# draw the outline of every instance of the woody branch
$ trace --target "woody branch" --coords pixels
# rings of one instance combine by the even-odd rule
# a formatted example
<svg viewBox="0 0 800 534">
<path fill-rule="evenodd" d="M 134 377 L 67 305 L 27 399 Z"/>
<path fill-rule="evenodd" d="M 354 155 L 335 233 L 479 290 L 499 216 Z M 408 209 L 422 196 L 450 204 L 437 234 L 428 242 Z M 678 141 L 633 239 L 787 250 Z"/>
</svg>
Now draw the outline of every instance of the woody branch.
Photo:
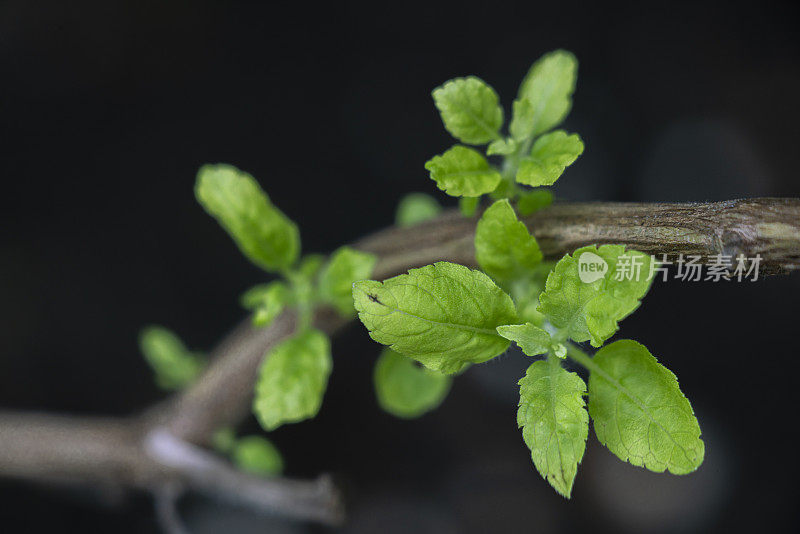
<svg viewBox="0 0 800 534">
<path fill-rule="evenodd" d="M 0 475 L 28 480 L 85 483 L 117 488 L 139 488 L 160 496 L 177 487 L 202 492 L 293 517 L 333 524 L 343 517 L 340 495 L 326 477 L 311 482 L 282 479 L 258 479 L 239 472 L 204 449 L 216 429 L 237 424 L 248 411 L 257 370 L 266 352 L 295 330 L 295 314 L 286 311 L 267 328 L 255 329 L 246 321 L 220 343 L 207 370 L 191 387 L 139 415 L 123 418 L 82 418 L 30 413 L 0 412 Z M 559 203 L 523 219 L 548 257 L 556 258 L 586 244 L 622 243 L 648 254 L 665 255 L 668 260 L 695 255 L 705 260 L 717 255 L 760 257 L 762 275 L 787 274 L 800 268 L 800 199 L 761 198 L 709 203 Z M 443 260 L 474 266 L 473 240 L 476 220 L 449 211 L 436 219 L 411 228 L 388 228 L 352 244 L 355 248 L 378 255 L 374 278 L 382 279 L 431 262 Z M 347 322 L 328 309 L 317 310 L 315 326 L 332 335 Z"/>
</svg>

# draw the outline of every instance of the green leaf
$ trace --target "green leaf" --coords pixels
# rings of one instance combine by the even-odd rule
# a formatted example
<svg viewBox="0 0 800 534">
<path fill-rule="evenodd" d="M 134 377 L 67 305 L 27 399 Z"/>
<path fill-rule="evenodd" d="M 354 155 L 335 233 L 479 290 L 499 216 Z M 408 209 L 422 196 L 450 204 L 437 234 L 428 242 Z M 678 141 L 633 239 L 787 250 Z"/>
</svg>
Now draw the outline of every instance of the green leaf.
<svg viewBox="0 0 800 534">
<path fill-rule="evenodd" d="M 518 148 L 517 142 L 511 138 L 504 139 L 499 139 L 494 141 L 488 145 L 486 152 L 487 155 L 504 155 L 504 156 L 513 154 Z"/>
<path fill-rule="evenodd" d="M 526 355 L 530 356 L 534 356 L 547 353 L 551 350 L 552 344 L 552 340 L 550 334 L 546 331 L 531 323 L 516 325 L 505 325 L 497 327 L 497 331 L 502 337 L 515 342 Z"/>
<path fill-rule="evenodd" d="M 509 132 L 514 140 L 521 143 L 533 135 L 535 112 L 534 107 L 527 98 L 518 99 L 513 102 L 513 117 L 509 127 Z"/>
<path fill-rule="evenodd" d="M 507 199 L 497 201 L 484 212 L 477 225 L 475 237 L 476 260 L 483 271 L 504 287 L 514 280 L 529 274 L 533 268 L 541 262 L 542 254 L 535 239 L 528 231 L 525 225 L 517 219 L 516 214 Z"/>
<path fill-rule="evenodd" d="M 570 497 L 578 465 L 583 456 L 588 432 L 588 418 L 583 397 L 587 386 L 576 373 L 567 371 L 551 358 L 545 361 L 538 361 L 529 366 L 525 377 L 520 380 L 520 398 L 517 416 L 518 427 L 523 428 L 523 439 L 530 450 L 533 462 L 539 472 L 557 492 L 566 497 Z"/>
<path fill-rule="evenodd" d="M 496 169 L 492 168 L 484 156 L 475 150 L 464 146 L 456 145 L 441 155 L 435 156 L 425 164 L 425 168 L 430 172 L 430 177 L 437 183 L 437 187 L 452 196 L 476 197 L 493 191 L 501 181 L 501 175 Z"/>
<path fill-rule="evenodd" d="M 284 463 L 280 452 L 271 442 L 263 437 L 254 435 L 244 437 L 238 440 L 233 448 L 232 455 L 233 462 L 243 471 L 264 476 L 277 476 L 283 471 Z"/>
<path fill-rule="evenodd" d="M 544 189 L 535 189 L 537 190 L 530 191 L 521 195 L 517 202 L 517 210 L 521 216 L 525 216 L 529 215 L 553 203 L 553 195 L 551 191 Z"/>
<path fill-rule="evenodd" d="M 562 50 L 557 50 L 544 55 L 535 62 L 524 79 L 520 87 L 518 100 L 526 99 L 532 105 L 532 112 L 529 119 L 526 113 L 526 120 L 530 120 L 531 127 L 530 131 L 532 135 L 538 135 L 549 130 L 562 122 L 569 112 L 572 104 L 571 98 L 575 88 L 578 62 L 572 53 Z"/>
<path fill-rule="evenodd" d="M 449 376 L 419 366 L 411 359 L 387 348 L 381 354 L 376 364 L 374 372 L 374 385 L 379 404 L 386 412 L 401 418 L 415 418 L 438 407 L 446 396 L 450 388 L 452 380 Z"/>
<path fill-rule="evenodd" d="M 701 431 L 691 405 L 680 389 L 675 375 L 659 363 L 643 345 L 631 340 L 619 340 L 599 350 L 593 359 L 589 383 L 589 410 L 598 440 L 622 460 L 658 472 L 666 470 L 674 474 L 690 473 L 699 467 L 704 457 L 704 443 L 700 438 Z"/>
<path fill-rule="evenodd" d="M 279 281 L 274 281 L 267 284 L 260 284 L 253 287 L 248 290 L 241 296 L 240 300 L 241 304 L 244 308 L 254 312 L 252 321 L 255 326 L 268 326 L 283 310 L 286 305 L 290 302 L 292 297 L 290 288 L 284 283 Z"/>
<path fill-rule="evenodd" d="M 373 254 L 358 251 L 346 246 L 336 250 L 327 264 L 321 272 L 319 282 L 320 295 L 324 301 L 331 303 L 343 316 L 350 317 L 354 312 L 352 294 L 352 286 L 355 281 L 369 278 L 378 258 Z"/>
<path fill-rule="evenodd" d="M 545 290 L 539 297 L 540 305 L 538 310 L 545 315 L 553 326 L 560 329 L 566 329 L 570 337 L 577 342 L 590 340 L 593 346 L 598 347 L 616 332 L 620 321 L 638 308 L 641 299 L 649 289 L 652 279 L 650 271 L 650 256 L 631 250 L 625 251 L 624 245 L 604 245 L 600 247 L 589 246 L 578 249 L 571 255 L 565 255 L 556 265 L 547 278 Z M 606 270 L 601 272 L 602 263 L 606 265 Z M 598 266 L 598 270 L 591 270 L 592 265 Z"/>
<path fill-rule="evenodd" d="M 463 216 L 468 217 L 472 217 L 475 213 L 480 202 L 480 197 L 460 197 L 459 200 L 459 209 Z"/>
<path fill-rule="evenodd" d="M 284 341 L 268 352 L 261 366 L 256 384 L 253 410 L 263 428 L 270 431 L 285 423 L 298 422 L 315 416 L 320 408 L 332 366 L 329 341 L 325 334 L 317 330 L 307 329 Z"/>
<path fill-rule="evenodd" d="M 202 354 L 190 352 L 183 343 L 171 330 L 158 326 L 149 326 L 141 330 L 139 337 L 139 346 L 147 362 L 155 373 L 156 382 L 159 387 L 169 390 L 177 390 L 193 382 L 203 369 L 206 363 Z"/>
<path fill-rule="evenodd" d="M 563 173 L 566 167 L 572 164 L 582 153 L 585 145 L 577 134 L 569 135 L 561 129 L 542 136 L 536 141 L 532 149 L 530 157 L 524 158 L 520 163 L 516 178 L 517 182 L 532 186 L 539 186 L 552 185 Z"/>
<path fill-rule="evenodd" d="M 435 218 L 442 211 L 442 207 L 432 196 L 422 193 L 412 193 L 403 197 L 400 202 L 397 209 L 395 221 L 396 225 L 402 227 L 408 227 Z"/>
<path fill-rule="evenodd" d="M 299 233 L 296 225 L 271 203 L 267 195 L 250 175 L 229 165 L 219 164 L 217 165 L 204 165 L 198 172 L 195 190 L 196 197 L 206 211 L 216 219 L 230 235 L 244 255 L 258 266 L 268 271 L 282 271 L 293 265 L 299 255 L 300 247 Z"/>
<path fill-rule="evenodd" d="M 502 353 L 510 343 L 496 333 L 496 326 L 517 323 L 513 301 L 483 273 L 452 263 L 438 262 L 389 279 L 384 282 L 370 281 L 356 282 L 353 287 L 355 306 L 363 323 L 374 340 L 418 361 L 428 368 L 450 374 L 457 372 L 466 364 L 484 362 Z"/>
<path fill-rule="evenodd" d="M 439 110 L 446 129 L 456 138 L 465 143 L 476 145 L 484 144 L 499 137 L 499 130 L 503 123 L 503 111 L 496 93 L 493 88 L 477 77 L 470 76 L 465 78 L 457 78 L 449 81 L 433 90 L 432 95 L 436 106 Z"/>
</svg>

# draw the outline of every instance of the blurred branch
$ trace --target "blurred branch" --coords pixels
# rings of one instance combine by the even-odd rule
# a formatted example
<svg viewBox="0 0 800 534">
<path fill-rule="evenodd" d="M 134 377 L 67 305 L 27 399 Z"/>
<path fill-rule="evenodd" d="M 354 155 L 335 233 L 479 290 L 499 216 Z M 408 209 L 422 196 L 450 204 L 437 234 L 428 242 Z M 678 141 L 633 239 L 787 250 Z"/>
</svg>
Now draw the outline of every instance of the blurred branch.
<svg viewBox="0 0 800 534">
<path fill-rule="evenodd" d="M 213 353 L 213 362 L 200 378 L 186 390 L 139 416 L 125 419 L 73 418 L 34 414 L 0 413 L 0 475 L 26 479 L 80 482 L 146 489 L 163 499 L 165 488 L 183 487 L 290 516 L 334 524 L 341 519 L 341 505 L 338 493 L 327 478 L 310 481 L 256 478 L 237 471 L 204 449 L 216 429 L 237 424 L 248 412 L 257 371 L 266 352 L 295 330 L 294 314 L 287 311 L 266 328 L 256 329 L 246 320 L 225 339 Z M 667 254 L 671 260 L 681 255 L 761 255 L 761 274 L 785 274 L 800 268 L 800 199 L 771 199 L 767 198 L 710 203 L 558 203 L 524 219 L 548 257 L 555 258 L 586 244 L 623 243 L 649 254 Z M 382 279 L 440 259 L 474 266 L 473 234 L 477 220 L 451 212 L 411 228 L 389 228 L 358 241 L 353 247 L 379 255 L 375 278 Z M 329 310 L 321 309 L 315 316 L 316 327 L 332 335 L 348 322 Z"/>
<path fill-rule="evenodd" d="M 227 462 L 208 451 L 174 436 L 165 428 L 151 425 L 142 418 L 120 418 L 116 419 L 58 416 L 30 413 L 0 412 L 0 476 L 48 482 L 91 484 L 110 490 L 133 488 L 151 492 L 154 496 L 158 519 L 166 529 L 166 521 L 175 532 L 180 524 L 174 504 L 182 493 L 188 490 L 262 511 L 329 524 L 339 524 L 343 514 L 339 493 L 326 476 L 308 482 L 277 477 L 257 477 L 237 470 Z"/>
</svg>

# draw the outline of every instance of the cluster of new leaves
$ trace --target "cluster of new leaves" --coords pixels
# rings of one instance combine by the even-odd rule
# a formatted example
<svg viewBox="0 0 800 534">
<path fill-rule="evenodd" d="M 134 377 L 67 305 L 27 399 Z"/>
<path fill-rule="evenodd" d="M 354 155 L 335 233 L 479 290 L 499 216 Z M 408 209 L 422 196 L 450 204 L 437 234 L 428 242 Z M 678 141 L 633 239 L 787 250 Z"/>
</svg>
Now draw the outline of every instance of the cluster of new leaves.
<svg viewBox="0 0 800 534">
<path fill-rule="evenodd" d="M 502 156 L 502 164 L 495 166 L 478 150 L 459 144 L 428 161 L 425 166 L 438 187 L 450 196 L 461 197 L 462 212 L 472 215 L 482 195 L 490 194 L 495 198 L 518 199 L 518 208 L 522 214 L 528 214 L 550 203 L 553 196 L 546 190 L 529 188 L 553 185 L 566 168 L 582 154 L 584 147 L 579 135 L 553 129 L 561 123 L 570 111 L 577 73 L 577 61 L 572 53 L 558 50 L 545 55 L 534 64 L 524 79 L 512 107 L 512 116 L 506 136 L 502 132 L 504 113 L 495 90 L 479 78 L 472 76 L 450 80 L 433 91 L 433 98 L 448 132 L 464 144 L 477 146 L 488 145 L 485 150 L 486 156 Z"/>
<path fill-rule="evenodd" d="M 683 474 L 696 470 L 705 455 L 699 425 L 673 374 L 657 362 L 644 346 L 626 339 L 602 347 L 592 359 L 574 343 L 589 341 L 598 348 L 618 330 L 618 322 L 634 311 L 649 288 L 652 277 L 648 256 L 614 245 L 584 247 L 562 258 L 551 270 L 542 289 L 535 278 L 543 258 L 535 239 L 518 219 L 507 200 L 498 200 L 482 214 L 475 236 L 476 259 L 482 271 L 440 261 L 381 282 L 369 280 L 354 283 L 353 296 L 360 318 L 374 340 L 435 372 L 449 375 L 502 354 L 513 341 L 527 357 L 546 356 L 532 363 L 520 383 L 520 398 L 517 419 L 537 470 L 561 494 L 569 498 L 584 450 L 591 416 L 598 439 L 622 460 L 654 470 Z M 417 369 L 411 376 L 411 362 L 403 362 L 398 354 L 387 364 L 403 369 L 402 388 L 421 402 L 438 403 L 445 387 Z M 589 370 L 588 413 L 584 399 L 588 388 L 580 376 L 561 365 L 567 355 Z M 588 281 L 579 271 L 584 254 L 586 260 L 606 262 L 600 276 Z M 503 289 L 514 288 L 521 279 L 520 288 L 533 294 L 515 298 Z M 537 315 L 520 316 L 520 299 L 526 311 L 535 300 Z M 619 265 L 636 266 L 629 274 Z M 375 377 L 386 373 L 380 368 Z"/>
<path fill-rule="evenodd" d="M 629 339 L 602 346 L 618 329 L 618 322 L 637 309 L 650 286 L 654 268 L 649 257 L 620 245 L 582 247 L 553 265 L 545 262 L 538 243 L 518 217 L 510 201 L 516 200 L 517 210 L 525 215 L 547 205 L 553 199 L 547 190 L 522 188 L 552 185 L 585 148 L 578 135 L 553 130 L 569 113 L 578 63 L 570 53 L 556 50 L 537 61 L 524 79 L 514 104 L 508 137 L 500 134 L 504 114 L 494 90 L 475 76 L 450 80 L 432 93 L 448 132 L 465 144 L 487 145 L 486 156 L 503 155 L 503 164 L 496 168 L 478 151 L 460 144 L 425 163 L 434 182 L 449 195 L 461 197 L 462 212 L 471 216 L 485 193 L 497 199 L 478 220 L 474 244 L 479 271 L 441 261 L 384 281 L 364 280 L 353 285 L 353 298 L 361 320 L 374 340 L 387 346 L 376 367 L 375 384 L 382 407 L 402 417 L 418 415 L 439 405 L 450 386 L 449 376 L 502 354 L 513 341 L 527 357 L 537 358 L 521 379 L 517 420 L 537 471 L 561 494 L 569 498 L 585 446 L 591 416 L 598 439 L 622 460 L 653 470 L 682 474 L 696 470 L 705 455 L 699 425 L 673 374 L 658 363 L 645 347 Z M 397 225 L 413 225 L 436 215 L 440 208 L 431 198 L 416 195 L 405 198 L 398 209 Z M 561 364 L 567 356 L 590 370 L 589 384 Z M 575 344 L 588 341 L 600 349 L 592 359 Z"/>
<path fill-rule="evenodd" d="M 297 226 L 273 204 L 252 176 L 229 165 L 206 165 L 199 170 L 195 189 L 197 198 L 203 206 L 225 229 L 246 257 L 267 272 L 282 275 L 283 279 L 251 288 L 242 296 L 242 304 L 253 313 L 253 322 L 259 326 L 266 327 L 287 307 L 295 307 L 298 319 L 296 332 L 267 352 L 256 382 L 253 409 L 258 420 L 266 430 L 272 430 L 286 423 L 298 422 L 315 416 L 319 410 L 333 364 L 328 336 L 313 327 L 313 309 L 319 305 L 330 305 L 347 317 L 354 313 L 350 294 L 353 281 L 365 278 L 371 274 L 376 260 L 374 256 L 343 246 L 326 259 L 318 254 L 300 258 L 301 245 Z"/>
<path fill-rule="evenodd" d="M 370 277 L 376 260 L 374 256 L 343 246 L 328 258 L 318 255 L 300 256 L 301 246 L 297 225 L 275 206 L 253 177 L 230 165 L 204 165 L 198 172 L 195 190 L 198 201 L 225 229 L 243 254 L 255 265 L 269 273 L 280 275 L 280 279 L 250 288 L 241 297 L 242 306 L 251 311 L 253 325 L 267 328 L 284 309 L 294 309 L 296 318 L 296 332 L 266 352 L 255 386 L 253 412 L 265 430 L 272 430 L 285 423 L 298 422 L 315 416 L 319 411 L 333 365 L 328 336 L 313 327 L 314 308 L 322 304 L 332 307 L 345 317 L 354 315 L 351 291 L 353 281 Z M 178 337 L 161 327 L 148 327 L 141 335 L 141 349 L 156 373 L 157 383 L 164 388 L 179 389 L 191 383 L 205 366 L 205 358 L 188 351 Z M 272 443 L 262 436 L 237 437 L 232 429 L 223 428 L 216 433 L 213 442 L 217 450 L 228 455 L 243 470 L 271 476 L 280 473 L 283 467 L 281 455 Z"/>
<path fill-rule="evenodd" d="M 156 383 L 162 388 L 170 390 L 180 390 L 191 384 L 206 366 L 206 358 L 203 354 L 189 351 L 179 337 L 171 331 L 161 326 L 148 326 L 140 332 L 139 341 L 140 349 L 148 363 L 154 371 Z M 220 452 L 228 455 L 237 466 L 244 471 L 266 476 L 279 475 L 283 468 L 283 461 L 280 453 L 274 445 L 264 437 L 253 435 L 238 438 L 232 429 L 226 428 L 216 432 L 213 440 L 215 448 Z"/>
<path fill-rule="evenodd" d="M 315 254 L 302 257 L 298 227 L 279 210 L 250 175 L 228 165 L 206 165 L 199 170 L 195 191 L 200 204 L 222 225 L 248 260 L 279 279 L 250 288 L 240 299 L 256 326 L 267 327 L 287 308 L 295 311 L 295 332 L 267 351 L 255 385 L 253 412 L 266 431 L 316 416 L 333 366 L 328 336 L 313 327 L 313 311 L 320 305 L 332 307 L 345 317 L 356 312 L 374 340 L 387 346 L 375 365 L 374 382 L 379 405 L 402 419 L 417 417 L 438 406 L 448 393 L 453 376 L 504 353 L 513 341 L 532 361 L 521 381 L 517 420 L 537 471 L 561 494 L 569 498 L 584 449 L 591 417 L 598 440 L 623 460 L 653 470 L 683 474 L 695 470 L 703 460 L 704 448 L 696 418 L 674 375 L 636 341 L 622 340 L 603 346 L 617 331 L 619 322 L 638 308 L 654 274 L 649 257 L 617 245 L 582 247 L 554 264 L 545 262 L 539 244 L 516 214 L 528 214 L 552 202 L 552 194 L 540 186 L 551 186 L 584 150 L 579 136 L 555 129 L 569 113 L 578 64 L 572 54 L 559 50 L 545 55 L 533 65 L 519 88 L 507 134 L 501 133 L 504 113 L 494 90 L 475 76 L 451 80 L 432 92 L 447 130 L 462 143 L 485 147 L 486 157 L 502 156 L 497 167 L 476 149 L 458 144 L 425 164 L 434 182 L 446 193 L 460 198 L 462 212 L 472 215 L 486 193 L 496 200 L 478 220 L 475 237 L 477 270 L 442 261 L 381 282 L 369 279 L 377 258 L 343 246 L 327 258 Z M 142 349 L 163 387 L 175 389 L 190 383 L 204 367 L 205 359 L 191 352 L 170 332 L 153 327 L 142 334 Z M 238 440 L 230 429 L 219 430 L 214 445 L 250 471 L 273 474 L 282 468 L 281 456 L 270 442 L 255 435 Z M 442 208 L 429 196 L 416 194 L 400 202 L 396 223 L 408 227 L 436 216 Z M 589 370 L 589 384 L 562 366 L 567 356 Z M 591 358 L 576 344 L 588 341 L 600 350 Z M 586 263 L 601 267 L 584 274 Z"/>
</svg>

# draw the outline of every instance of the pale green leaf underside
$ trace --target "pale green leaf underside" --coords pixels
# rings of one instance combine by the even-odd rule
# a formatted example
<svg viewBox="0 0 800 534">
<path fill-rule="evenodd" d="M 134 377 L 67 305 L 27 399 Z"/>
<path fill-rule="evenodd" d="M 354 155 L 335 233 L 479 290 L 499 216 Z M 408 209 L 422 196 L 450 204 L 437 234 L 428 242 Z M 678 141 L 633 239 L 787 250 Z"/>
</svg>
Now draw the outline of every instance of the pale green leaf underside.
<svg viewBox="0 0 800 534">
<path fill-rule="evenodd" d="M 395 218 L 395 225 L 402 227 L 409 227 L 433 218 L 437 216 L 443 209 L 436 199 L 429 195 L 422 193 L 410 193 L 402 198 L 398 205 Z"/>
<path fill-rule="evenodd" d="M 493 169 L 485 158 L 480 152 L 464 146 L 456 145 L 441 155 L 435 156 L 425 164 L 425 168 L 430 172 L 430 176 L 436 183 L 438 188 L 453 196 L 475 197 L 494 191 L 502 179 L 501 175 L 497 170 Z"/>
<path fill-rule="evenodd" d="M 515 342 L 526 355 L 530 356 L 534 356 L 547 353 L 551 350 L 552 340 L 550 334 L 546 331 L 531 323 L 516 325 L 509 325 L 499 326 L 497 329 L 498 334 L 507 339 Z"/>
<path fill-rule="evenodd" d="M 449 81 L 433 90 L 432 94 L 436 106 L 439 110 L 446 129 L 456 138 L 465 143 L 476 145 L 484 144 L 498 137 L 498 132 L 503 123 L 503 111 L 496 93 L 490 86 L 477 77 L 470 76 L 465 78 L 457 78 Z"/>
<path fill-rule="evenodd" d="M 572 53 L 562 50 L 557 50 L 544 55 L 535 62 L 521 84 L 518 97 L 519 100 L 525 99 L 530 102 L 532 109 L 526 116 L 532 126 L 530 130 L 533 135 L 538 135 L 558 125 L 566 116 L 569 112 L 572 104 L 571 97 L 575 89 L 578 61 Z"/>
<path fill-rule="evenodd" d="M 497 201 L 484 212 L 477 226 L 475 237 L 476 260 L 483 271 L 504 287 L 513 280 L 529 275 L 542 259 L 542 254 L 536 240 L 529 232 L 524 224 L 518 220 L 515 213 L 507 199 Z"/>
<path fill-rule="evenodd" d="M 563 173 L 567 166 L 571 165 L 583 152 L 584 145 L 580 137 L 576 134 L 568 134 L 561 129 L 544 135 L 537 139 L 532 149 L 530 156 L 523 159 L 520 164 L 516 177 L 517 182 L 536 187 L 552 185 Z"/>
<path fill-rule="evenodd" d="M 438 262 L 389 279 L 384 282 L 370 281 L 356 282 L 353 287 L 354 302 L 360 318 L 374 340 L 418 361 L 429 368 L 449 374 L 459 371 L 465 364 L 484 362 L 502 353 L 510 343 L 496 334 L 496 326 L 517 323 L 513 301 L 485 274 L 453 263 Z"/>
<path fill-rule="evenodd" d="M 446 396 L 450 388 L 452 378 L 444 374 L 421 367 L 410 358 L 387 348 L 381 354 L 376 364 L 374 372 L 374 384 L 377 398 L 380 405 L 385 411 L 401 418 L 415 418 L 438 407 Z"/>
<path fill-rule="evenodd" d="M 320 274 L 319 285 L 320 294 L 323 300 L 330 303 L 344 316 L 349 316 L 353 315 L 352 285 L 355 281 L 369 278 L 378 258 L 373 254 L 362 252 L 345 246 L 336 250 Z"/>
<path fill-rule="evenodd" d="M 523 428 L 523 439 L 530 450 L 533 462 L 540 474 L 563 496 L 570 497 L 578 465 L 583 456 L 588 432 L 588 416 L 583 398 L 587 386 L 576 373 L 566 371 L 556 361 L 535 361 L 528 369 L 525 377 L 520 380 L 520 398 L 517 416 L 518 426 Z"/>
<path fill-rule="evenodd" d="M 204 165 L 198 172 L 195 190 L 196 197 L 208 213 L 214 217 L 233 239 L 243 254 L 255 264 L 268 271 L 278 271 L 289 268 L 297 259 L 300 249 L 300 240 L 297 226 L 270 202 L 269 198 L 252 176 L 229 165 L 219 164 L 217 165 Z"/>
<path fill-rule="evenodd" d="M 652 278 L 650 271 L 651 257 L 634 250 L 626 251 L 623 245 L 604 245 L 598 248 L 594 246 L 581 247 L 571 255 L 565 255 L 556 265 L 548 276 L 544 291 L 539 297 L 540 304 L 538 310 L 546 316 L 552 325 L 560 329 L 566 329 L 573 340 L 579 342 L 590 340 L 593 346 L 598 347 L 616 332 L 620 321 L 638 308 L 641 299 L 649 289 Z M 597 255 L 607 263 L 608 270 L 603 277 L 590 283 L 581 282 L 578 270 L 580 256 L 587 252 Z M 622 258 L 627 257 L 630 265 L 639 262 L 639 278 L 616 280 L 619 261 L 627 261 Z M 618 269 L 625 275 L 625 269 L 621 265 Z"/>
<path fill-rule="evenodd" d="M 254 435 L 244 437 L 236 441 L 231 454 L 233 462 L 243 471 L 263 476 L 275 476 L 280 474 L 283 470 L 284 464 L 282 456 L 278 449 L 267 439 L 263 437 Z"/>
<path fill-rule="evenodd" d="M 177 335 L 165 328 L 157 326 L 149 326 L 142 330 L 139 337 L 140 350 L 155 374 L 156 382 L 160 388 L 172 390 L 179 389 L 191 383 L 205 367 L 205 360 L 203 356 L 189 351 Z"/>
<path fill-rule="evenodd" d="M 320 408 L 332 366 L 329 341 L 326 335 L 316 330 L 308 329 L 284 341 L 268 352 L 260 369 L 255 388 L 255 395 L 253 407 L 254 413 L 261 424 L 267 430 L 272 430 L 283 424 L 301 421 L 315 416 Z"/>
<path fill-rule="evenodd" d="M 674 474 L 686 474 L 697 469 L 704 459 L 704 443 L 700 438 L 701 431 L 691 405 L 680 389 L 675 375 L 659 363 L 643 345 L 631 340 L 620 340 L 600 349 L 592 360 L 599 370 L 592 370 L 589 382 L 589 410 L 598 439 L 621 459 L 657 472 L 669 471 Z"/>
</svg>

